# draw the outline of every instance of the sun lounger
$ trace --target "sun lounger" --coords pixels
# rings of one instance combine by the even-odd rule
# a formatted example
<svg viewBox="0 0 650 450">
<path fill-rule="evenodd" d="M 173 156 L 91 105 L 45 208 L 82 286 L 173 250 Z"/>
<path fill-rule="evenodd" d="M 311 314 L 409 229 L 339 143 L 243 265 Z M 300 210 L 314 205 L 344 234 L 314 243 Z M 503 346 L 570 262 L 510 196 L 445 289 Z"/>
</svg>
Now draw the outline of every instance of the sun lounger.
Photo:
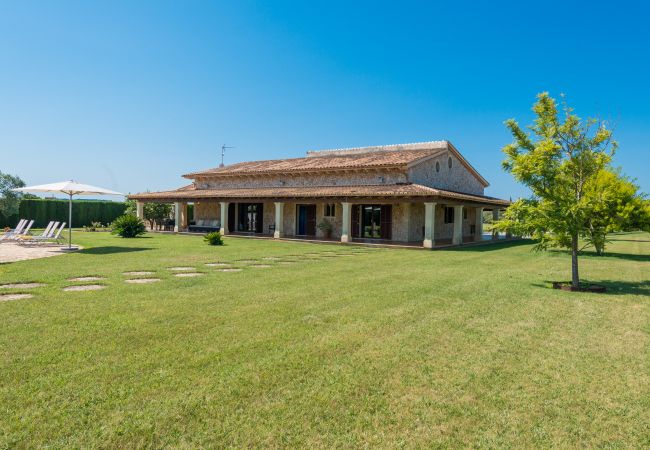
<svg viewBox="0 0 650 450">
<path fill-rule="evenodd" d="M 27 223 L 27 219 L 21 219 L 14 229 L 6 232 L 1 236 L 0 235 L 0 240 L 4 240 L 21 233 Z"/>
<path fill-rule="evenodd" d="M 28 235 L 30 230 L 34 223 L 34 220 L 30 220 L 25 227 L 20 230 L 17 228 L 15 232 L 6 233 L 0 240 L 0 242 L 14 241 L 22 236 Z"/>
<path fill-rule="evenodd" d="M 58 222 L 56 222 L 54 226 L 52 226 L 47 236 L 23 236 L 17 241 L 22 245 L 46 244 L 47 243 L 63 243 L 63 238 L 60 236 L 66 224 L 64 221 L 57 229 Z"/>
</svg>

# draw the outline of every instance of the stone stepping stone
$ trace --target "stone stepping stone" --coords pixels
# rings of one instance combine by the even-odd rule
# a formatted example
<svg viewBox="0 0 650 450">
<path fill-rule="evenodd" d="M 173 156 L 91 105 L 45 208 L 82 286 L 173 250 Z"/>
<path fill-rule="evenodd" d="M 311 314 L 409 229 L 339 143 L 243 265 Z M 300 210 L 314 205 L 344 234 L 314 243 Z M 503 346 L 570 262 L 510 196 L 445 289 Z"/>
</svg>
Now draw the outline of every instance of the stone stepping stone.
<svg viewBox="0 0 650 450">
<path fill-rule="evenodd" d="M 226 268 L 222 269 L 218 269 L 219 272 L 240 272 L 243 270 L 240 268 Z"/>
<path fill-rule="evenodd" d="M 268 268 L 272 267 L 272 265 L 262 264 L 254 264 L 249 266 L 249 267 L 256 268 Z"/>
<path fill-rule="evenodd" d="M 232 263 L 221 262 L 217 262 L 215 263 L 207 263 L 204 265 L 211 267 L 219 267 L 230 266 L 231 264 Z"/>
<path fill-rule="evenodd" d="M 245 259 L 243 260 L 238 260 L 235 262 L 240 263 L 246 263 L 244 264 L 253 263 L 259 262 L 257 260 L 253 259 Z"/>
<path fill-rule="evenodd" d="M 168 268 L 168 270 L 180 272 L 185 271 L 192 271 L 197 270 L 193 267 L 185 266 L 178 266 L 176 267 L 172 267 Z"/>
<path fill-rule="evenodd" d="M 133 271 L 129 272 L 123 272 L 123 275 L 128 276 L 143 276 L 152 275 L 156 272 L 150 271 Z"/>
<path fill-rule="evenodd" d="M 264 257 L 261 259 L 266 260 L 277 260 L 281 259 L 280 257 L 270 256 L 268 257 Z"/>
<path fill-rule="evenodd" d="M 0 302 L 8 301 L 25 299 L 32 298 L 35 296 L 31 294 L 26 294 L 22 293 L 24 294 L 0 294 Z"/>
<path fill-rule="evenodd" d="M 63 287 L 63 291 L 69 292 L 88 291 L 92 291 L 101 290 L 107 287 L 104 285 L 95 284 L 91 284 L 89 285 L 82 285 L 68 286 L 64 288 Z"/>
<path fill-rule="evenodd" d="M 81 277 L 69 278 L 68 281 L 78 282 L 93 281 L 98 281 L 106 279 L 104 278 L 106 277 L 92 276 L 85 276 Z"/>
<path fill-rule="evenodd" d="M 0 289 L 30 289 L 44 286 L 47 284 L 43 283 L 30 282 L 28 283 L 16 283 L 4 284 L 0 285 Z"/>
<path fill-rule="evenodd" d="M 134 284 L 147 284 L 156 282 L 161 281 L 159 278 L 135 278 L 133 279 L 129 279 L 125 280 L 125 283 Z M 182 275 L 186 275 L 188 274 L 184 274 Z"/>
<path fill-rule="evenodd" d="M 185 272 L 183 273 L 176 273 L 174 276 L 183 278 L 188 277 L 196 277 L 204 275 L 203 273 L 195 272 Z"/>
</svg>

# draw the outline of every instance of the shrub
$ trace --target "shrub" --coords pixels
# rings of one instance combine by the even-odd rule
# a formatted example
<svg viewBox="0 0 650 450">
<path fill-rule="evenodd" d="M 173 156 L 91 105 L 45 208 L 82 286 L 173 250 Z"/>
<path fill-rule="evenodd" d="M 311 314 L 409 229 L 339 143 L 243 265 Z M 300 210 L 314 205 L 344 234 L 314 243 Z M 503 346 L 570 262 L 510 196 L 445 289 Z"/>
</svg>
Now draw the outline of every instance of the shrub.
<svg viewBox="0 0 650 450">
<path fill-rule="evenodd" d="M 69 204 L 68 200 L 52 199 L 27 199 L 23 198 L 20 203 L 19 210 L 19 215 L 15 216 L 16 220 L 12 223 L 2 223 L 2 225 L 13 226 L 18 222 L 17 217 L 23 217 L 36 220 L 33 227 L 44 228 L 50 221 L 69 222 L 68 218 Z M 126 206 L 124 202 L 119 202 L 95 200 L 73 200 L 72 204 L 73 212 L 73 227 L 78 227 L 89 226 L 93 222 L 109 223 L 113 221 L 118 217 L 125 214 L 125 210 Z"/>
<path fill-rule="evenodd" d="M 213 232 L 207 233 L 205 237 L 204 236 L 204 241 L 210 245 L 224 245 L 223 238 L 219 231 L 215 231 Z"/>
<path fill-rule="evenodd" d="M 146 232 L 144 223 L 138 217 L 131 215 L 123 215 L 114 220 L 111 225 L 112 227 L 112 233 L 120 236 L 124 238 L 133 238 L 145 233 Z"/>
</svg>

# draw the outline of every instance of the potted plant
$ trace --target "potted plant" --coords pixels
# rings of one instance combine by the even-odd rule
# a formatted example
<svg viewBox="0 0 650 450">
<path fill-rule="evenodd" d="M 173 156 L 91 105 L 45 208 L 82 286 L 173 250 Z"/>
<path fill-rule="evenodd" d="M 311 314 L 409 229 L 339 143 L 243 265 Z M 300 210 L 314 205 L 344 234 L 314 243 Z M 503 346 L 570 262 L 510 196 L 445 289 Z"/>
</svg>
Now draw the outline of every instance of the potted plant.
<svg viewBox="0 0 650 450">
<path fill-rule="evenodd" d="M 324 236 L 326 239 L 330 239 L 332 235 L 333 230 L 333 226 L 331 222 L 326 219 L 322 219 L 320 223 L 318 225 L 318 229 L 319 229 L 323 232 Z"/>
</svg>

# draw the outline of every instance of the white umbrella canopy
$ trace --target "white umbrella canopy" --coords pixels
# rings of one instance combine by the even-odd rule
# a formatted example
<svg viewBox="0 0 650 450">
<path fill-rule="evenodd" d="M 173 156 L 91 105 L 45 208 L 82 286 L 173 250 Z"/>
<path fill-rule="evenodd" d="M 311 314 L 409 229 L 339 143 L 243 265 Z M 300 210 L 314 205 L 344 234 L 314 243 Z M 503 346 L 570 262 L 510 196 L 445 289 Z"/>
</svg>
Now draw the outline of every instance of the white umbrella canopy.
<svg viewBox="0 0 650 450">
<path fill-rule="evenodd" d="M 68 249 L 72 250 L 71 240 L 72 218 L 72 197 L 75 195 L 124 195 L 124 194 L 114 191 L 90 185 L 78 183 L 71 180 L 55 183 L 31 186 L 13 189 L 13 191 L 20 192 L 40 192 L 61 193 L 69 196 L 69 220 L 68 224 L 69 230 L 69 238 Z"/>
</svg>

